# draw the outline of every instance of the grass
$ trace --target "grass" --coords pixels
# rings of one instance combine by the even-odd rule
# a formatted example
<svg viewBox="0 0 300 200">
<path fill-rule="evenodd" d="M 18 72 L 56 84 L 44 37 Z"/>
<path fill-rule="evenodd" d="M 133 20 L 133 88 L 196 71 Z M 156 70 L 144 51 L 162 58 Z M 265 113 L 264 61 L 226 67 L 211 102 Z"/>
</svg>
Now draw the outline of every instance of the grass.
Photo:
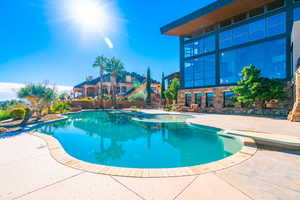
<svg viewBox="0 0 300 200">
<path fill-rule="evenodd" d="M 10 118 L 10 115 L 8 111 L 4 110 L 0 110 L 0 121 L 2 121 Z"/>
</svg>

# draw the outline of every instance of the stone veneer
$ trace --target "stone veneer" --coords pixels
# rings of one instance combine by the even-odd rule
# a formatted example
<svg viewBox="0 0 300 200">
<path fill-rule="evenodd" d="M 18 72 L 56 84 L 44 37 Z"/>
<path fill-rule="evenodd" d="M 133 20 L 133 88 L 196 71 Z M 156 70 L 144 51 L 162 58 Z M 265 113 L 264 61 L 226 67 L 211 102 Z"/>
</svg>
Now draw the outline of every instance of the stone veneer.
<svg viewBox="0 0 300 200">
<path fill-rule="evenodd" d="M 300 68 L 299 68 L 296 73 L 295 76 L 295 88 L 296 92 L 295 103 L 293 109 L 290 113 L 288 117 L 288 120 L 296 122 L 300 122 Z"/>
<path fill-rule="evenodd" d="M 252 108 L 242 108 L 241 103 L 235 103 L 235 107 L 224 107 L 224 92 L 230 91 L 233 86 L 224 86 L 204 88 L 187 89 L 183 89 L 179 91 L 178 100 L 178 106 L 185 108 L 185 94 L 188 93 L 192 94 L 192 104 L 196 103 L 195 102 L 195 93 L 201 93 L 202 95 L 201 107 L 197 110 L 200 112 L 215 112 L 219 113 L 240 114 L 259 114 L 268 115 L 283 116 L 287 116 L 288 112 L 291 108 L 292 91 L 289 82 L 286 90 L 289 95 L 288 100 L 279 104 L 279 107 L 274 108 L 263 111 L 258 107 Z M 214 107 L 206 107 L 206 93 L 211 92 L 215 95 L 214 100 Z"/>
</svg>

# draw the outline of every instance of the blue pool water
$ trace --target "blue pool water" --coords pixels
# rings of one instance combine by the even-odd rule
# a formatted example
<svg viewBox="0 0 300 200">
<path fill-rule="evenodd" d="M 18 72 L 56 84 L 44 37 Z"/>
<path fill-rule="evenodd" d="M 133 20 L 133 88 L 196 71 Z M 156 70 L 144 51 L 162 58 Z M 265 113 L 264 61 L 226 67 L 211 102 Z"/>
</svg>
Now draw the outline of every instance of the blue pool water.
<svg viewBox="0 0 300 200">
<path fill-rule="evenodd" d="M 37 127 L 35 131 L 50 135 L 56 138 L 61 144 L 67 153 L 76 158 L 87 162 L 112 166 L 136 168 L 169 168 L 191 166 L 207 163 L 225 158 L 235 153 L 241 149 L 241 143 L 233 138 L 225 136 L 221 136 L 217 134 L 220 129 L 197 125 L 190 125 L 184 122 L 167 122 L 166 119 L 173 119 L 177 116 L 167 116 L 145 115 L 138 113 L 128 113 L 104 111 L 94 111 L 92 112 L 84 112 L 69 115 L 67 120 L 58 121 Z M 149 121 L 149 119 L 158 119 L 155 121 Z"/>
</svg>

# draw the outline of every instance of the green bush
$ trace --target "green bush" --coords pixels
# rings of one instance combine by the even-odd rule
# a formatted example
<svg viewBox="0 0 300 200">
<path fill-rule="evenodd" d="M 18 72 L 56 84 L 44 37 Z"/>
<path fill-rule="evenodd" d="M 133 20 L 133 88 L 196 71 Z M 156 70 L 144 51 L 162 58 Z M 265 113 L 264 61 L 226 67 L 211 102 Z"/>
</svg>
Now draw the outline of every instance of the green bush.
<svg viewBox="0 0 300 200">
<path fill-rule="evenodd" d="M 0 121 L 2 121 L 10 118 L 10 113 L 6 110 L 0 110 Z"/>
<path fill-rule="evenodd" d="M 26 110 L 24 108 L 20 107 L 15 107 L 11 109 L 9 113 L 10 117 L 15 120 L 17 120 L 24 119 L 26 114 Z"/>
<path fill-rule="evenodd" d="M 172 105 L 167 105 L 167 106 L 164 110 L 168 112 L 172 111 L 176 111 L 177 105 L 175 104 L 170 104 Z"/>
<path fill-rule="evenodd" d="M 18 105 L 25 105 L 25 103 L 21 101 L 17 100 L 8 100 L 10 101 L 6 101 L 2 103 L 0 103 L 0 110 L 9 110 L 9 109 Z"/>
<path fill-rule="evenodd" d="M 52 104 L 50 108 L 51 112 L 56 114 L 63 113 L 64 113 L 71 110 L 71 106 L 67 103 L 63 102 L 57 102 L 53 104 Z"/>
</svg>

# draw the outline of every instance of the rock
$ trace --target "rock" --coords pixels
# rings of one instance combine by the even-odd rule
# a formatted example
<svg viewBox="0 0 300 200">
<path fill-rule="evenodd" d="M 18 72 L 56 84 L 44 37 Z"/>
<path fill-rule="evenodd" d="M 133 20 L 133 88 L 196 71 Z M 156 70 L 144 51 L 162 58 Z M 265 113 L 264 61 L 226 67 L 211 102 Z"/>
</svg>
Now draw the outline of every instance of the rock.
<svg viewBox="0 0 300 200">
<path fill-rule="evenodd" d="M 1 127 L 0 128 L 0 134 L 8 132 L 8 129 Z"/>
</svg>

